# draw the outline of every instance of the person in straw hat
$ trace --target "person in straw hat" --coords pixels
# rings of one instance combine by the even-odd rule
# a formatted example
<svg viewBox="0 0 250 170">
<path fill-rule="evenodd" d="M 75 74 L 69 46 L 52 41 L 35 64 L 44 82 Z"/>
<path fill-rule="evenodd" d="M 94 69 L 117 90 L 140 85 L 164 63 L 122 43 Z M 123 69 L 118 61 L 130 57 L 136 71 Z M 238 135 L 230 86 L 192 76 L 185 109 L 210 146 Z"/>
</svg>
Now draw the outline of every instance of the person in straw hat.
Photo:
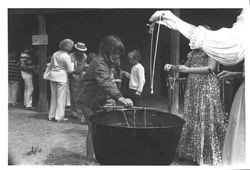
<svg viewBox="0 0 250 170">
<path fill-rule="evenodd" d="M 85 121 L 84 115 L 82 114 L 80 110 L 76 108 L 75 99 L 76 94 L 76 90 L 74 90 L 78 87 L 82 76 L 86 73 L 85 71 L 88 65 L 87 64 L 87 56 L 85 53 L 87 50 L 87 48 L 85 44 L 81 42 L 77 42 L 74 47 L 75 47 L 73 52 L 71 53 L 70 54 L 72 62 L 76 63 L 75 64 L 75 70 L 70 74 L 69 75 L 69 84 L 70 94 L 71 112 L 71 116 L 76 118 L 80 118 L 81 119 L 81 123 L 84 123 Z"/>
</svg>

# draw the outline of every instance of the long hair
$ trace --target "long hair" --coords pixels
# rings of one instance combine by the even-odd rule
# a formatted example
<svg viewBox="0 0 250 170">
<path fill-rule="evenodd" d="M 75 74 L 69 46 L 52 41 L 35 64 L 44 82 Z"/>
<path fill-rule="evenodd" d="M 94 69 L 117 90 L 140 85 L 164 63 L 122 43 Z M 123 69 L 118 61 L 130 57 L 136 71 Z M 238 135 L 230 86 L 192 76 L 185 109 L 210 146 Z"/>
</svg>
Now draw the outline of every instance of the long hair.
<svg viewBox="0 0 250 170">
<path fill-rule="evenodd" d="M 101 41 L 99 49 L 99 56 L 100 54 L 109 65 L 111 64 L 110 57 L 111 54 L 117 54 L 124 55 L 124 50 L 125 52 L 124 46 L 122 42 L 118 36 L 114 35 L 110 35 L 106 37 Z"/>
</svg>

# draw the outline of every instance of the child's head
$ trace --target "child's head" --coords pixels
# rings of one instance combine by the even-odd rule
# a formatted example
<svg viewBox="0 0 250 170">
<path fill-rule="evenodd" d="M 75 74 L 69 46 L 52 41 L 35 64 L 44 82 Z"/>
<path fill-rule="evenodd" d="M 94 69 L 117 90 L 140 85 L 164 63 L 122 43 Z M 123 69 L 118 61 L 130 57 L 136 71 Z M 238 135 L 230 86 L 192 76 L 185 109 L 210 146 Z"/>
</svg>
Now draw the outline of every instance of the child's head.
<svg viewBox="0 0 250 170">
<path fill-rule="evenodd" d="M 101 42 L 99 49 L 99 54 L 104 57 L 105 61 L 110 65 L 120 65 L 120 58 L 124 53 L 124 46 L 122 42 L 118 36 L 112 35 L 108 35 L 110 36 L 105 37 Z"/>
<path fill-rule="evenodd" d="M 132 51 L 128 53 L 128 57 L 129 61 L 132 65 L 134 65 L 140 62 L 141 60 L 141 55 L 139 51 L 140 50 L 132 50 Z"/>
</svg>

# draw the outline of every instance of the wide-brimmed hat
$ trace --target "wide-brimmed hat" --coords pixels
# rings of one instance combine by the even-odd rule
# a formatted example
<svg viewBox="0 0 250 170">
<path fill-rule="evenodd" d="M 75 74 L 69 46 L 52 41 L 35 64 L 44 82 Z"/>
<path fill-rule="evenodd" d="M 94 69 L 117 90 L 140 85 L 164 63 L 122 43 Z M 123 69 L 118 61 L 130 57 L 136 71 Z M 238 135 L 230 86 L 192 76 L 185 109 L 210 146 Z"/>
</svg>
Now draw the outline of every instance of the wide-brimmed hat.
<svg viewBox="0 0 250 170">
<path fill-rule="evenodd" d="M 80 51 L 87 51 L 87 49 L 84 43 L 79 42 L 75 44 L 75 48 Z"/>
</svg>

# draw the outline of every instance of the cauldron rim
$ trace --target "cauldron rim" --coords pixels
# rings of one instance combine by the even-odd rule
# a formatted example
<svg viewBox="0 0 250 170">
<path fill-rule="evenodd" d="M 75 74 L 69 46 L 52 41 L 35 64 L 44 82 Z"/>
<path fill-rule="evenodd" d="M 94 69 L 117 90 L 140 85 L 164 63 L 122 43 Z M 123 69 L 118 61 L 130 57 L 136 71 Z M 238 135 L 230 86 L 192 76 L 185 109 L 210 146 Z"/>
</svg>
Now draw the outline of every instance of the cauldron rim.
<svg viewBox="0 0 250 170">
<path fill-rule="evenodd" d="M 145 109 L 149 111 L 153 111 L 160 112 L 160 114 L 168 114 L 179 119 L 177 120 L 181 122 L 176 125 L 177 126 L 171 126 L 155 127 L 135 127 L 137 128 L 130 126 L 132 127 L 123 126 L 107 125 L 106 125 L 102 123 L 95 122 L 96 125 L 115 128 L 130 129 L 137 129 L 135 130 L 143 129 L 141 130 L 150 129 L 157 129 L 172 128 L 176 128 L 182 126 L 185 124 L 185 120 L 179 116 L 162 110 L 155 108 L 149 108 L 146 107 L 142 108 L 134 108 L 136 109 L 131 108 L 115 109 L 114 109 L 107 111 L 100 110 L 96 112 L 96 114 L 90 116 L 90 121 L 93 122 L 94 117 L 95 117 L 100 114 L 111 112 L 121 111 L 128 110 L 143 110 Z"/>
</svg>

